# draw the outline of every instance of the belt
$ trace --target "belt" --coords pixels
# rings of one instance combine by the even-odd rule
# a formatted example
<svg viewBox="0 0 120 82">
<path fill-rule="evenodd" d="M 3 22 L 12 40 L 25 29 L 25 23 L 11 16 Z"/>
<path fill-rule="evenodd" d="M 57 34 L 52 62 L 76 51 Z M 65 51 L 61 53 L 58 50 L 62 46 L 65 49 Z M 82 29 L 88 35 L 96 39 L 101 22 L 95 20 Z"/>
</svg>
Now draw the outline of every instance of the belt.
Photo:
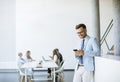
<svg viewBox="0 0 120 82">
<path fill-rule="evenodd" d="M 79 67 L 83 67 L 85 65 L 81 64 L 78 64 L 77 69 L 78 71 Z"/>
<path fill-rule="evenodd" d="M 78 66 L 85 66 L 82 64 L 78 64 Z"/>
</svg>

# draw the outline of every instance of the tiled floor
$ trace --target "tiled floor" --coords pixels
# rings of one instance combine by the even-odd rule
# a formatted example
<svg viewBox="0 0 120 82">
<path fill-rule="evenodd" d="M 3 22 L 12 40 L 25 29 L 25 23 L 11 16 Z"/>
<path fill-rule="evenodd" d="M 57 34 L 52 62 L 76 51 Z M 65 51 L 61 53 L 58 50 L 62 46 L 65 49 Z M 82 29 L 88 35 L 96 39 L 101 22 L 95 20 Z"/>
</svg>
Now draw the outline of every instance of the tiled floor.
<svg viewBox="0 0 120 82">
<path fill-rule="evenodd" d="M 19 82 L 18 77 L 18 73 L 16 72 L 10 72 L 12 73 L 8 72 L 10 73 L 3 72 L 0 72 L 0 82 Z M 68 70 L 64 71 L 64 82 L 72 82 L 74 71 L 66 71 Z M 47 78 L 46 73 L 47 75 L 47 71 L 43 71 L 41 72 L 35 72 L 35 74 L 36 74 L 44 75 L 45 73 L 45 78 Z M 42 81 L 44 80 L 40 81 L 33 81 L 36 82 L 51 82 L 53 81 L 47 80 Z M 39 79 L 43 77 L 39 76 L 36 76 L 33 78 L 39 78 Z M 60 80 L 56 82 L 62 82 Z"/>
</svg>

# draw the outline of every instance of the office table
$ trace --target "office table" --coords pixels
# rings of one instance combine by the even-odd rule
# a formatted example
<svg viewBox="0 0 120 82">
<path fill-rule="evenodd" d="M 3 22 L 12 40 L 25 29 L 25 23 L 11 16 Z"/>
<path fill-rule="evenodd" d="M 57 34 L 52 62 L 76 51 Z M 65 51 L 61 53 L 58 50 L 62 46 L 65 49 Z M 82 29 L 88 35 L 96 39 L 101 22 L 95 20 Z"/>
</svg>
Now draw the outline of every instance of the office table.
<svg viewBox="0 0 120 82">
<path fill-rule="evenodd" d="M 56 63 L 54 62 L 56 61 L 51 61 L 53 60 L 49 61 L 42 61 L 42 63 L 40 65 L 39 62 L 35 61 L 29 62 L 24 64 L 21 68 L 24 68 L 25 70 L 25 82 L 27 82 L 27 69 L 32 68 L 52 68 L 53 70 L 53 74 L 54 78 L 53 76 L 53 82 L 55 82 L 55 68 L 57 68 L 58 67 Z"/>
</svg>

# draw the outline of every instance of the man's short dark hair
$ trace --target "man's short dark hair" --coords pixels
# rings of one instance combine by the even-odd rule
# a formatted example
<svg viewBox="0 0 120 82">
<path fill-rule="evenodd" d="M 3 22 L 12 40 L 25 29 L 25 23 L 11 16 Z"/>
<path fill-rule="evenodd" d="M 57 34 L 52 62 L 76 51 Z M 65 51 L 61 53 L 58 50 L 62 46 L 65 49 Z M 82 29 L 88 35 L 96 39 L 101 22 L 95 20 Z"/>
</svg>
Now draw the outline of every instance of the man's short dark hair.
<svg viewBox="0 0 120 82">
<path fill-rule="evenodd" d="M 80 24 L 76 25 L 76 28 L 74 29 L 78 29 L 82 27 L 84 29 L 86 29 L 86 25 L 84 24 Z"/>
<path fill-rule="evenodd" d="M 27 52 L 28 53 L 30 53 L 29 49 Z"/>
</svg>

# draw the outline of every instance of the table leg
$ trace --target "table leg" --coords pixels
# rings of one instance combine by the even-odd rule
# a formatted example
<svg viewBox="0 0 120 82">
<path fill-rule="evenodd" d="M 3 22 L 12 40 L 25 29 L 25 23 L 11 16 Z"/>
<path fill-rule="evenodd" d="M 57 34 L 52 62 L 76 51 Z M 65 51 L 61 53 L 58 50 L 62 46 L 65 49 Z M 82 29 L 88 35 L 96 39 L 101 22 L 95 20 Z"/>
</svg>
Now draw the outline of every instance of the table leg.
<svg viewBox="0 0 120 82">
<path fill-rule="evenodd" d="M 25 82 L 27 82 L 27 68 L 25 68 Z"/>
<path fill-rule="evenodd" d="M 53 82 L 55 82 L 55 68 L 53 68 L 54 75 Z"/>
</svg>

